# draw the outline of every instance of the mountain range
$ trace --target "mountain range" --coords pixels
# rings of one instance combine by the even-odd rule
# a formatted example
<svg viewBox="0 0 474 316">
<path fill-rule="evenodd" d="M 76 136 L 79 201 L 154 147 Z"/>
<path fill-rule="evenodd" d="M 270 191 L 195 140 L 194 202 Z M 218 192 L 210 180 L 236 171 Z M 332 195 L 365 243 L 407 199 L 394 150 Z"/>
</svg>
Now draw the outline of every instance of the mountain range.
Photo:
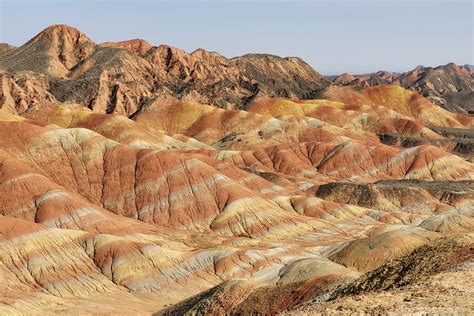
<svg viewBox="0 0 474 316">
<path fill-rule="evenodd" d="M 189 54 L 179 49 L 164 45 L 154 46 L 140 39 L 114 43 L 96 44 L 79 30 L 63 25 L 54 25 L 44 30 L 24 45 L 14 48 L 6 46 L 0 56 L 0 68 L 7 73 L 2 75 L 4 81 L 23 81 L 26 86 L 40 81 L 48 87 L 38 92 L 37 99 L 23 101 L 24 106 L 17 111 L 24 111 L 37 102 L 52 100 L 61 102 L 85 104 L 95 111 L 100 112 L 124 114 L 130 116 L 156 98 L 171 97 L 214 105 L 224 108 L 244 108 L 255 98 L 260 96 L 294 98 L 309 98 L 317 96 L 329 83 L 300 58 L 282 58 L 277 56 L 261 54 L 252 54 L 230 59 L 216 53 L 199 49 Z"/>
<path fill-rule="evenodd" d="M 379 71 L 375 73 L 364 75 L 352 75 L 347 73 L 337 76 L 330 77 L 333 84 L 344 86 L 352 86 L 360 88 L 384 84 L 396 84 L 408 89 L 416 91 L 434 103 L 450 111 L 465 114 L 474 114 L 474 67 L 470 65 L 459 66 L 453 63 L 435 67 L 430 67 L 418 66 L 412 70 L 402 73 L 397 73 L 385 71 Z"/>
<path fill-rule="evenodd" d="M 51 25 L 19 48 L 0 44 L 0 314 L 137 314 L 176 315 L 356 313 L 469 313 L 472 309 L 474 226 L 474 119 L 465 103 L 458 103 L 473 85 L 467 68 L 454 65 L 426 68 L 407 74 L 378 73 L 363 79 L 346 75 L 328 81 L 300 58 L 250 54 L 230 59 L 202 49 L 189 53 L 166 45 L 154 46 L 141 39 L 97 44 L 79 30 L 66 25 Z"/>
</svg>

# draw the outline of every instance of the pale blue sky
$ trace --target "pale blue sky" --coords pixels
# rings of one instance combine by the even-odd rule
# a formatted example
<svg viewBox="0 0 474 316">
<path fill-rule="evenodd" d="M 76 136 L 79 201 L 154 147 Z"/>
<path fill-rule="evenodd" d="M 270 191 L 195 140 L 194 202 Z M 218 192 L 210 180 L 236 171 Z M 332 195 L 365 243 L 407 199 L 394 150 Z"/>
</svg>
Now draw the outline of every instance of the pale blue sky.
<svg viewBox="0 0 474 316">
<path fill-rule="evenodd" d="M 254 52 L 265 52 L 285 56 L 299 56 L 303 58 L 322 74 L 336 74 L 344 72 L 362 73 L 380 70 L 405 71 L 420 64 L 430 66 L 454 62 L 460 64 L 473 63 L 473 0 L 386 0 L 256 1 L 211 1 L 168 1 L 132 0 L 101 1 L 81 0 L 70 1 L 46 0 L 0 0 L 0 41 L 19 46 L 50 24 L 64 23 L 78 28 L 97 42 L 124 40 L 134 38 L 143 38 L 155 45 L 167 44 L 181 48 L 189 52 L 200 47 L 218 52 L 228 57 Z"/>
</svg>

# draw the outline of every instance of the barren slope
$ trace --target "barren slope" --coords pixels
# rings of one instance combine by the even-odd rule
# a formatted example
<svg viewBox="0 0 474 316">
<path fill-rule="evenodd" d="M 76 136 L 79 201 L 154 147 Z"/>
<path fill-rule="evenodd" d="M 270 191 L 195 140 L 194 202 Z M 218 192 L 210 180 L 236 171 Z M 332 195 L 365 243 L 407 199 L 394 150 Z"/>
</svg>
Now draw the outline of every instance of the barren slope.
<svg viewBox="0 0 474 316">
<path fill-rule="evenodd" d="M 141 39 L 98 45 L 76 29 L 62 25 L 49 27 L 23 46 L 6 50 L 0 57 L 1 76 L 0 101 L 0 314 L 83 313 L 108 314 L 272 314 L 295 310 L 304 313 L 324 308 L 347 311 L 393 311 L 406 297 L 396 287 L 399 274 L 412 295 L 402 310 L 418 311 L 419 302 L 426 311 L 438 311 L 445 306 L 457 311 L 469 310 L 469 277 L 472 273 L 472 232 L 474 228 L 474 167 L 472 156 L 472 117 L 446 111 L 416 92 L 395 86 L 382 85 L 361 90 L 330 86 L 301 59 L 254 54 L 231 59 L 201 49 L 189 54 L 166 45 L 154 46 Z M 448 303 L 411 298 L 430 294 L 430 286 Z M 369 299 L 376 299 L 380 307 L 368 309 Z"/>
<path fill-rule="evenodd" d="M 54 25 L 44 30 L 24 45 L 14 49 L 5 49 L 5 53 L 0 55 L 0 70 L 8 71 L 2 77 L 2 81 L 22 81 L 18 87 L 2 87 L 2 94 L 21 100 L 25 105 L 16 111 L 21 113 L 26 108 L 39 102 L 55 100 L 56 101 L 83 104 L 97 112 L 118 113 L 130 116 L 150 101 L 165 96 L 211 104 L 225 108 L 243 108 L 257 96 L 277 96 L 307 98 L 315 97 L 315 91 L 323 90 L 329 83 L 301 59 L 293 58 L 282 58 L 265 54 L 240 57 L 236 59 L 228 59 L 221 55 L 201 49 L 188 53 L 176 48 L 164 45 L 154 46 L 142 40 L 134 40 L 98 45 L 77 29 L 64 25 Z M 38 100 L 32 100 L 15 90 L 19 89 L 36 90 L 38 76 L 40 76 L 42 95 Z M 268 68 L 263 68 L 273 59 L 276 67 L 271 74 L 277 81 L 268 80 Z"/>
</svg>

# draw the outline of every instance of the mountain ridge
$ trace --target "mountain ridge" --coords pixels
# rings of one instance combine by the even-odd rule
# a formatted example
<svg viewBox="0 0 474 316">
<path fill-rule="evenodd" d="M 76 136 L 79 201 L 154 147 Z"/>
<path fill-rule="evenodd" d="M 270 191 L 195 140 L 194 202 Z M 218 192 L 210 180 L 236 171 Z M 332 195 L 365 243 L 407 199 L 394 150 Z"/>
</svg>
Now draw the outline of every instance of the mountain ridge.
<svg viewBox="0 0 474 316">
<path fill-rule="evenodd" d="M 17 48 L 6 51 L 0 58 L 0 69 L 9 74 L 13 74 L 28 71 L 49 76 L 51 81 L 64 88 L 48 91 L 62 102 L 72 102 L 90 104 L 91 108 L 106 109 L 129 116 L 139 109 L 143 101 L 142 96 L 149 98 L 167 96 L 183 99 L 191 99 L 201 103 L 206 103 L 225 108 L 244 108 L 255 98 L 260 96 L 302 98 L 307 98 L 315 95 L 330 84 L 310 66 L 300 59 L 292 57 L 285 58 L 262 54 L 244 56 L 228 59 L 217 53 L 198 49 L 190 53 L 165 45 L 154 46 L 143 40 L 134 40 L 97 44 L 77 29 L 66 25 L 53 25 L 42 31 L 25 44 Z M 272 60 L 276 67 L 285 71 L 285 74 L 272 73 L 273 80 L 268 80 L 262 65 L 268 60 Z M 70 79 L 81 79 L 84 83 L 79 87 L 70 83 Z M 113 49 L 121 50 L 120 54 Z M 101 92 L 107 92 L 108 97 Z"/>
<path fill-rule="evenodd" d="M 336 76 L 326 77 L 334 84 L 344 86 L 354 86 L 359 88 L 383 84 L 395 84 L 400 85 L 405 88 L 417 91 L 434 103 L 446 109 L 456 113 L 467 114 L 474 114 L 474 104 L 472 100 L 474 99 L 474 72 L 472 66 L 468 65 L 457 65 L 453 63 L 447 63 L 449 64 L 432 67 L 418 66 L 411 70 L 401 73 L 386 71 L 378 71 L 374 73 L 359 75 L 353 75 L 346 73 Z"/>
</svg>

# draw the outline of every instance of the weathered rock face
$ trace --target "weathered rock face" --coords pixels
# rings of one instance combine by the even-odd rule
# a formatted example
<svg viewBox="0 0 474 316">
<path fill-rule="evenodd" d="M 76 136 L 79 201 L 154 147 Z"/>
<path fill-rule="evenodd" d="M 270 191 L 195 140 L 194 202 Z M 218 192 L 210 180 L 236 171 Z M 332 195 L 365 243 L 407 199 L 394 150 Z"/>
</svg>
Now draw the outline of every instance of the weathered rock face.
<svg viewBox="0 0 474 316">
<path fill-rule="evenodd" d="M 153 47 L 152 46 L 151 44 L 142 39 L 134 39 L 132 40 L 123 41 L 117 42 L 106 42 L 101 44 L 102 46 L 106 46 L 117 47 L 125 49 L 131 53 L 138 54 L 136 55 L 142 56 Z"/>
<path fill-rule="evenodd" d="M 411 71 L 403 74 L 397 79 L 403 87 L 407 87 L 412 88 L 418 91 L 433 102 L 438 104 L 447 109 L 455 112 L 464 113 L 474 113 L 474 105 L 473 101 L 474 91 L 474 77 L 470 69 L 465 66 L 459 66 L 453 63 L 433 68 L 431 67 L 418 67 Z"/>
<path fill-rule="evenodd" d="M 284 58 L 268 55 L 249 55 L 230 60 L 219 54 L 199 49 L 189 54 L 176 48 L 163 45 L 156 47 L 142 40 L 135 40 L 97 45 L 85 35 L 78 30 L 65 25 L 55 25 L 46 29 L 24 45 L 16 49 L 6 49 L 0 59 L 0 69 L 9 72 L 4 75 L 10 80 L 17 80 L 20 71 L 29 71 L 48 76 L 49 91 L 59 102 L 78 103 L 84 104 L 98 112 L 132 115 L 153 99 L 169 96 L 227 108 L 244 108 L 258 96 L 275 96 L 305 98 L 313 98 L 328 85 L 327 81 L 323 78 L 308 65 L 298 58 Z M 272 68 L 264 68 L 268 64 L 272 64 Z"/>
<path fill-rule="evenodd" d="M 282 58 L 278 56 L 263 54 L 249 54 L 244 56 L 238 57 L 232 59 L 233 64 L 243 71 L 246 76 L 255 80 L 258 82 L 258 91 L 260 96 L 305 99 L 313 99 L 320 98 L 323 92 L 327 87 L 330 84 L 318 74 L 312 70 L 310 66 L 301 59 L 297 57 L 292 57 Z"/>
<path fill-rule="evenodd" d="M 474 114 L 474 75 L 470 66 L 459 66 L 453 63 L 435 67 L 436 68 L 419 66 L 412 70 L 404 73 L 394 73 L 382 71 L 369 75 L 355 76 L 346 73 L 336 77 L 332 82 L 337 85 L 346 86 L 354 86 L 362 88 L 383 84 L 396 84 L 409 89 L 417 91 L 434 103 L 450 111 L 463 114 Z"/>
<path fill-rule="evenodd" d="M 2 55 L 0 68 L 7 70 L 22 71 L 32 71 L 63 78 L 67 77 L 69 71 L 86 59 L 91 56 L 95 49 L 95 44 L 85 35 L 76 29 L 63 25 L 54 25 L 44 30 L 24 45 L 16 49 L 11 50 Z"/>
<path fill-rule="evenodd" d="M 141 40 L 96 45 L 78 30 L 56 25 L 45 30 L 26 45 L 0 55 L 0 64 L 10 70 L 1 73 L 0 114 L 0 314 L 78 313 L 129 314 L 222 314 L 282 313 L 314 300 L 322 301 L 339 293 L 341 284 L 356 285 L 396 260 L 446 235 L 470 233 L 474 228 L 474 167 L 469 152 L 473 117 L 451 113 L 435 105 L 419 94 L 399 87 L 385 85 L 357 90 L 333 85 L 320 94 L 324 81 L 300 59 L 261 55 L 249 55 L 229 60 L 216 53 L 198 50 L 190 54 L 168 46 L 155 47 Z M 389 134 L 392 139 L 418 139 L 400 146 L 380 136 Z M 467 144 L 461 152 L 451 143 Z"/>
</svg>

